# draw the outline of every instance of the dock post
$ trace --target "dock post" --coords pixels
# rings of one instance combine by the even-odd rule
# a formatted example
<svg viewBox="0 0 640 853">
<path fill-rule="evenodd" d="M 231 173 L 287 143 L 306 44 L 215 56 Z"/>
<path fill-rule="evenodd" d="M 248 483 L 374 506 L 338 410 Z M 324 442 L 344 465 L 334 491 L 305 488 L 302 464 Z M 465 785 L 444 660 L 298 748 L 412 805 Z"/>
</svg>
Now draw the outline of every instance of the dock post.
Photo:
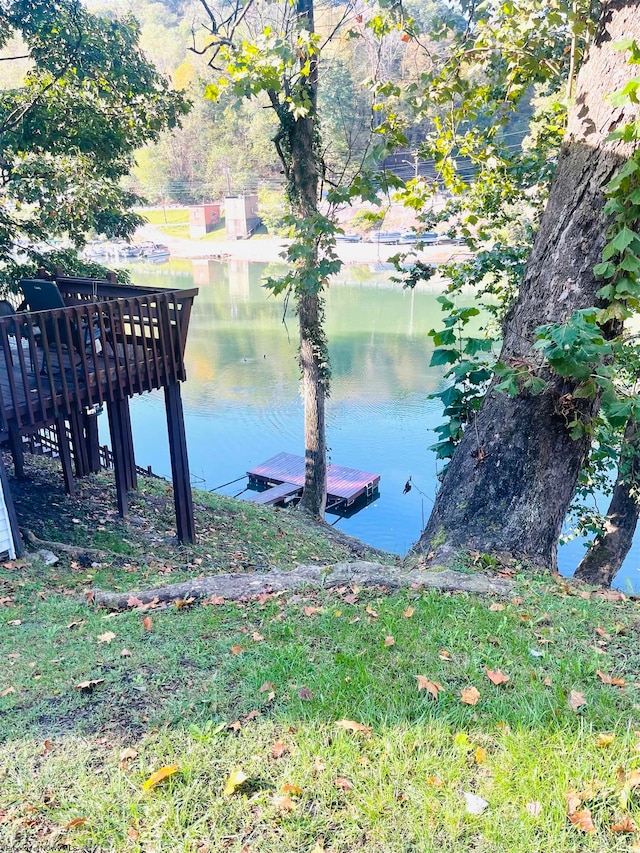
<svg viewBox="0 0 640 853">
<path fill-rule="evenodd" d="M 71 432 L 74 459 L 75 463 L 75 472 L 77 477 L 85 477 L 89 472 L 89 464 L 87 448 L 87 443 L 85 437 L 83 420 L 80 412 L 73 410 L 69 414 L 69 420 Z"/>
<path fill-rule="evenodd" d="M 119 401 L 107 401 L 107 408 L 111 441 L 117 497 L 119 515 L 124 518 L 128 513 L 129 504 L 127 490 L 126 455 L 123 438 Z"/>
<path fill-rule="evenodd" d="M 177 531 L 178 539 L 182 542 L 194 543 L 195 539 L 195 528 L 193 502 L 191 490 L 182 401 L 179 382 L 171 381 L 164 388 L 173 484 Z"/>
<path fill-rule="evenodd" d="M 58 435 L 58 445 L 64 480 L 66 493 L 71 496 L 76 496 L 76 485 L 73 470 L 71 449 L 64 416 L 59 416 L 55 421 L 56 428 Z"/>
<path fill-rule="evenodd" d="M 86 441 L 89 472 L 94 473 L 99 472 L 101 468 L 100 457 L 100 451 L 98 425 L 96 414 L 88 414 L 85 412 L 83 416 L 85 432 L 86 432 Z"/>
</svg>

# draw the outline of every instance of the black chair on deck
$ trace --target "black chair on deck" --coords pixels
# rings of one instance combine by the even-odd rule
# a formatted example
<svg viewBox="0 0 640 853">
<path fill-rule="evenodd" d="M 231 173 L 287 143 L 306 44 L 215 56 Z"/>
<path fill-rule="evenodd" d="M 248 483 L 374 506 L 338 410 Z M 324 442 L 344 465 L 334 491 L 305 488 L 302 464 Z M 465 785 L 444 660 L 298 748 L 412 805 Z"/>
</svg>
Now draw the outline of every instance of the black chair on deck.
<svg viewBox="0 0 640 853">
<path fill-rule="evenodd" d="M 23 279 L 20 283 L 20 287 L 25 297 L 24 301 L 30 311 L 35 312 L 57 309 L 63 309 L 67 307 L 56 283 L 52 281 L 37 279 Z M 67 328 L 65 317 L 54 320 L 50 319 L 45 322 L 45 328 L 41 332 L 41 336 L 46 336 L 47 341 L 53 352 L 57 352 L 56 343 L 56 332 L 62 346 L 66 347 L 70 354 L 72 365 L 76 362 L 75 356 L 80 353 L 82 345 L 82 336 L 75 322 L 71 321 Z M 46 353 L 43 353 L 43 362 L 41 370 L 45 369 Z M 71 334 L 71 340 L 69 340 L 68 329 L 69 327 Z M 58 365 L 61 370 L 63 365 Z"/>
</svg>

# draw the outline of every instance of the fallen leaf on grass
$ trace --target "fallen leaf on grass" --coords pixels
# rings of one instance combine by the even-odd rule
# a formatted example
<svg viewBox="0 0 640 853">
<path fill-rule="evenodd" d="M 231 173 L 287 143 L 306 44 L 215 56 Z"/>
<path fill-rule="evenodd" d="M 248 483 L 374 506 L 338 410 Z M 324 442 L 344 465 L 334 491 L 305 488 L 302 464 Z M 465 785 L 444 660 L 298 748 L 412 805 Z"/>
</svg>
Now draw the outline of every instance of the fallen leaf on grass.
<svg viewBox="0 0 640 853">
<path fill-rule="evenodd" d="M 507 683 L 511 678 L 507 675 L 506 675 L 499 670 L 495 671 L 486 668 L 486 674 L 488 678 L 493 684 L 497 686 L 501 684 Z"/>
<path fill-rule="evenodd" d="M 384 640 L 384 645 L 385 647 L 389 647 L 395 645 L 395 640 L 393 636 L 389 635 L 387 635 Z"/>
<path fill-rule="evenodd" d="M 604 628 L 600 627 L 595 627 L 595 631 L 598 635 L 607 640 L 611 640 L 611 635 L 606 632 Z"/>
<path fill-rule="evenodd" d="M 568 702 L 570 708 L 576 712 L 582 707 L 586 705 L 586 701 L 584 696 L 580 691 L 572 690 L 569 697 Z"/>
<path fill-rule="evenodd" d="M 75 627 L 78 627 L 84 624 L 85 620 L 75 620 L 77 621 L 73 621 L 66 625 L 67 629 L 71 629 Z"/>
<path fill-rule="evenodd" d="M 41 755 L 45 755 L 49 752 L 53 751 L 54 747 L 53 742 L 49 739 L 45 739 L 43 743 L 43 747 L 40 753 Z"/>
<path fill-rule="evenodd" d="M 127 830 L 127 835 L 132 841 L 136 841 L 139 837 L 139 834 L 138 830 L 133 827 L 129 827 Z"/>
<path fill-rule="evenodd" d="M 100 678 L 101 679 L 94 679 L 88 680 L 78 683 L 75 687 L 75 689 L 86 691 L 89 691 L 99 684 L 104 682 L 104 679 Z"/>
<path fill-rule="evenodd" d="M 416 676 L 418 683 L 418 690 L 426 690 L 433 695 L 434 698 L 437 699 L 440 691 L 444 689 L 440 683 L 430 680 L 421 674 Z"/>
<path fill-rule="evenodd" d="M 273 797 L 274 806 L 275 804 L 281 810 L 289 812 L 295 810 L 295 804 L 288 795 L 277 795 Z"/>
<path fill-rule="evenodd" d="M 326 768 L 326 764 L 321 758 L 317 757 L 314 760 L 313 767 L 314 771 L 319 773 L 324 771 Z"/>
<path fill-rule="evenodd" d="M 438 788 L 442 787 L 443 783 L 441 779 L 437 776 L 431 775 L 425 780 L 427 784 Z"/>
<path fill-rule="evenodd" d="M 490 605 L 489 610 L 495 612 L 504 611 L 505 609 L 505 605 L 500 603 L 494 603 Z"/>
<path fill-rule="evenodd" d="M 150 775 L 148 779 L 143 783 L 142 788 L 144 790 L 149 790 L 157 785 L 167 778 L 176 773 L 179 769 L 179 764 L 172 764 L 161 768 Z"/>
<path fill-rule="evenodd" d="M 569 819 L 574 826 L 586 833 L 591 833 L 595 832 L 595 826 L 592 821 L 591 812 L 588 808 L 583 810 L 574 812 L 569 815 Z"/>
<path fill-rule="evenodd" d="M 10 686 L 0 692 L 0 697 L 4 697 L 8 695 L 16 692 L 16 688 L 14 686 Z"/>
<path fill-rule="evenodd" d="M 336 777 L 333 781 L 334 786 L 339 789 L 345 791 L 349 791 L 353 789 L 353 784 L 348 778 L 344 777 Z"/>
<path fill-rule="evenodd" d="M 303 608 L 304 614 L 309 617 L 314 615 L 318 613 L 323 613 L 323 607 L 311 606 L 307 606 Z"/>
<path fill-rule="evenodd" d="M 116 637 L 115 633 L 111 632 L 111 630 L 97 636 L 98 643 L 103 643 L 110 644 L 112 640 Z"/>
<path fill-rule="evenodd" d="M 622 820 L 610 827 L 611 832 L 616 833 L 634 833 L 638 831 L 638 827 L 630 816 L 626 815 Z"/>
<path fill-rule="evenodd" d="M 625 686 L 625 679 L 612 677 L 605 673 L 597 669 L 597 674 L 599 678 L 604 684 L 616 686 Z"/>
<path fill-rule="evenodd" d="M 485 748 L 481 747 L 477 747 L 474 753 L 475 762 L 479 765 L 485 763 L 487 758 L 487 752 Z"/>
<path fill-rule="evenodd" d="M 5 624 L 13 626 L 18 626 L 22 624 L 22 620 L 18 619 L 12 619 L 14 620 L 10 620 Z"/>
<path fill-rule="evenodd" d="M 128 650 L 129 649 L 123 648 L 120 653 L 120 656 L 123 657 L 127 657 L 131 656 L 131 652 Z"/>
<path fill-rule="evenodd" d="M 258 690 L 259 693 L 270 692 L 275 692 L 276 689 L 274 684 L 271 682 L 264 682 Z"/>
<path fill-rule="evenodd" d="M 374 619 L 377 618 L 378 614 L 372 607 L 368 604 L 365 609 L 365 612 Z"/>
<path fill-rule="evenodd" d="M 308 688 L 303 686 L 303 687 L 299 689 L 298 694 L 299 699 L 303 701 L 311 701 L 313 698 L 313 692 Z"/>
<path fill-rule="evenodd" d="M 234 655 L 239 655 L 243 653 L 244 649 L 241 645 L 235 644 L 230 647 L 230 652 Z"/>
<path fill-rule="evenodd" d="M 146 632 L 151 632 L 152 628 L 152 620 L 150 616 L 147 616 L 143 618 L 142 622 Z"/>
<path fill-rule="evenodd" d="M 336 722 L 334 726 L 339 727 L 351 732 L 367 734 L 371 732 L 371 727 L 362 724 L 356 721 L 343 719 Z"/>
<path fill-rule="evenodd" d="M 256 631 L 254 631 L 252 635 L 252 640 L 257 643 L 264 641 L 265 637 Z"/>
<path fill-rule="evenodd" d="M 238 788 L 249 778 L 242 770 L 238 768 L 231 773 L 226 782 L 223 791 L 223 796 L 232 796 Z"/>
<path fill-rule="evenodd" d="M 468 792 L 462 792 L 465 799 L 466 810 L 467 814 L 480 815 L 488 808 L 489 804 L 487 801 L 475 794 Z"/>
<path fill-rule="evenodd" d="M 414 615 L 415 610 L 416 609 L 411 606 L 410 606 L 406 608 L 406 610 L 402 613 L 403 618 L 409 619 L 410 618 Z"/>
<path fill-rule="evenodd" d="M 87 821 L 87 817 L 76 817 L 69 821 L 65 826 L 65 830 L 84 825 Z"/>
<path fill-rule="evenodd" d="M 271 754 L 272 759 L 278 759 L 284 755 L 288 750 L 286 746 L 283 742 L 275 742 L 272 747 Z"/>
<path fill-rule="evenodd" d="M 536 801 L 528 802 L 525 807 L 528 813 L 532 816 L 536 817 L 540 815 L 542 811 L 542 807 L 540 802 Z"/>
<path fill-rule="evenodd" d="M 140 599 L 133 595 L 130 595 L 127 600 L 127 606 L 132 608 L 136 607 L 140 607 L 144 606 L 144 602 Z"/>
<path fill-rule="evenodd" d="M 292 794 L 295 796 L 302 796 L 302 789 L 298 786 L 294 784 L 290 783 L 285 783 L 280 790 L 284 794 Z"/>
<path fill-rule="evenodd" d="M 478 690 L 473 686 L 469 686 L 461 690 L 461 701 L 465 704 L 473 706 L 477 704 L 480 698 L 480 694 Z"/>
<path fill-rule="evenodd" d="M 120 769 L 126 769 L 128 766 L 128 761 L 133 760 L 138 756 L 138 752 L 132 748 L 126 748 L 120 752 L 119 759 L 119 763 Z"/>
<path fill-rule="evenodd" d="M 453 660 L 452 656 L 450 652 L 444 649 L 439 652 L 438 656 L 440 660 L 447 661 L 451 661 Z"/>
<path fill-rule="evenodd" d="M 610 746 L 615 740 L 615 734 L 611 733 L 604 733 L 598 735 L 595 742 L 597 747 L 602 748 Z"/>
</svg>

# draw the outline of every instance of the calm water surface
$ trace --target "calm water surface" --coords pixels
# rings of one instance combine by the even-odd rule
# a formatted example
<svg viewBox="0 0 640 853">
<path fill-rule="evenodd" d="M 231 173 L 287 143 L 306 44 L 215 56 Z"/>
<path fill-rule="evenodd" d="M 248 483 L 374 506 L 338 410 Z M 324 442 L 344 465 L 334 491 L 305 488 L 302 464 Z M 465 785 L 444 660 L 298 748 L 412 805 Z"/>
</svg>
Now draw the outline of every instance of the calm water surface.
<svg viewBox="0 0 640 853">
<path fill-rule="evenodd" d="M 441 406 L 427 395 L 443 386 L 443 368 L 429 368 L 432 344 L 427 332 L 439 323 L 440 311 L 435 292 L 406 292 L 390 281 L 387 274 L 359 266 L 343 269 L 342 280 L 328 289 L 326 317 L 333 375 L 327 411 L 327 438 L 331 462 L 381 474 L 380 498 L 353 517 L 336 521 L 340 529 L 382 549 L 404 555 L 419 536 L 433 500 L 438 464 L 428 447 L 437 439 L 432 431 L 441 420 Z M 182 388 L 191 471 L 196 485 L 209 490 L 243 475 L 246 470 L 282 451 L 303 455 L 303 428 L 297 357 L 296 319 L 291 312 L 284 324 L 282 300 L 271 298 L 260 284 L 268 265 L 238 261 L 175 261 L 155 268 L 132 268 L 133 281 L 144 286 L 200 287 L 191 318 L 186 357 L 188 379 Z M 132 398 L 131 406 L 137 461 L 169 477 L 170 467 L 162 393 Z M 638 551 L 634 548 L 616 583 L 622 588 L 639 585 Z M 559 550 L 563 572 L 572 572 L 584 548 L 574 541 Z M 243 482 L 220 490 L 227 494 L 238 494 Z M 404 496 L 402 488 L 410 475 L 414 488 Z"/>
</svg>

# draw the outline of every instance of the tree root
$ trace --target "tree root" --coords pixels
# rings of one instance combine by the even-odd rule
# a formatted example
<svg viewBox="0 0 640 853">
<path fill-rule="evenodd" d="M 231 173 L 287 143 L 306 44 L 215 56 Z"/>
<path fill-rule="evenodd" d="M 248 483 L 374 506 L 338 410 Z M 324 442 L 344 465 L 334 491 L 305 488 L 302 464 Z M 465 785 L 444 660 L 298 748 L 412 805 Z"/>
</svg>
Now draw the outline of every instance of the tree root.
<svg viewBox="0 0 640 853">
<path fill-rule="evenodd" d="M 53 552 L 61 552 L 75 559 L 89 560 L 93 562 L 102 562 L 113 557 L 122 557 L 112 552 L 106 551 L 80 546 L 75 546 L 54 541 L 44 540 L 38 539 L 31 530 L 22 527 L 21 532 L 24 541 L 35 548 L 43 549 L 47 549 Z"/>
<path fill-rule="evenodd" d="M 110 610 L 123 610 L 129 607 L 150 604 L 164 604 L 176 601 L 200 600 L 213 597 L 228 600 L 247 600 L 262 594 L 310 588 L 331 588 L 355 585 L 362 587 L 385 587 L 390 590 L 410 587 L 443 591 L 460 591 L 508 596 L 513 593 L 513 586 L 508 580 L 480 574 L 465 574 L 449 570 L 435 572 L 402 569 L 374 562 L 357 561 L 338 563 L 332 566 L 302 565 L 291 571 L 275 570 L 260 574 L 224 574 L 202 577 L 153 589 L 122 593 L 94 590 L 89 599 L 95 604 Z"/>
</svg>

